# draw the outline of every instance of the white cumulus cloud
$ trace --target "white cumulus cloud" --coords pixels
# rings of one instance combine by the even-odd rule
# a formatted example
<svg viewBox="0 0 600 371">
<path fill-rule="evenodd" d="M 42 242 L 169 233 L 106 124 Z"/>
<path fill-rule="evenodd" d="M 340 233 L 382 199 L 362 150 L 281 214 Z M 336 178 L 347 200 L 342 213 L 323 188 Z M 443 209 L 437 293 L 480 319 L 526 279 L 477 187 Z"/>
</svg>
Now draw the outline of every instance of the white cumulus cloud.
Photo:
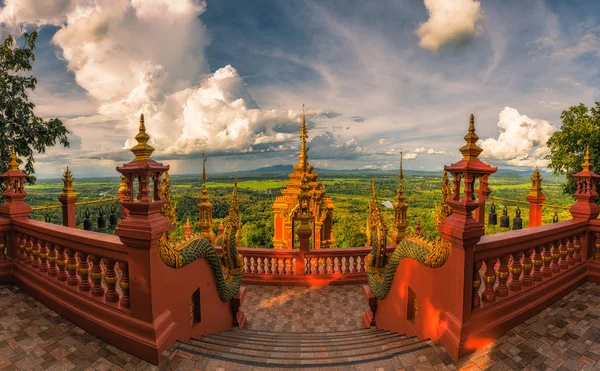
<svg viewBox="0 0 600 371">
<path fill-rule="evenodd" d="M 165 157 L 174 156 L 192 157 L 202 152 L 217 154 L 288 149 L 290 145 L 282 145 L 298 137 L 301 110 L 261 110 L 248 91 L 243 79 L 234 67 L 227 65 L 212 73 L 203 51 L 210 39 L 199 17 L 207 8 L 204 0 L 47 0 L 44 6 L 32 4 L 34 0 L 7 0 L 0 12 L 0 18 L 10 25 L 37 24 L 60 25 L 52 40 L 75 77 L 75 81 L 99 102 L 98 114 L 94 121 L 110 122 L 130 139 L 137 131 L 140 112 L 145 114 L 147 128 L 157 155 Z M 333 111 L 307 109 L 307 119 L 326 119 L 339 115 Z M 115 154 L 119 153 L 124 142 L 126 147 L 132 146 L 132 139 L 114 145 Z M 111 151 L 105 147 L 101 150 Z"/>
<path fill-rule="evenodd" d="M 517 109 L 509 107 L 505 107 L 499 114 L 499 119 L 498 126 L 500 133 L 497 139 L 493 138 L 489 138 L 481 141 L 480 145 L 483 149 L 481 157 L 492 159 L 514 166 L 546 166 L 548 161 L 543 158 L 549 153 L 546 143 L 549 138 L 557 129 L 546 120 L 534 119 L 519 113 Z"/>
<path fill-rule="evenodd" d="M 435 52 L 445 45 L 452 43 L 459 43 L 467 41 L 481 30 L 480 24 L 483 17 L 480 1 L 472 0 L 423 0 L 429 14 L 429 19 L 425 22 L 421 23 L 415 31 L 420 40 L 419 45 L 423 48 Z"/>
</svg>

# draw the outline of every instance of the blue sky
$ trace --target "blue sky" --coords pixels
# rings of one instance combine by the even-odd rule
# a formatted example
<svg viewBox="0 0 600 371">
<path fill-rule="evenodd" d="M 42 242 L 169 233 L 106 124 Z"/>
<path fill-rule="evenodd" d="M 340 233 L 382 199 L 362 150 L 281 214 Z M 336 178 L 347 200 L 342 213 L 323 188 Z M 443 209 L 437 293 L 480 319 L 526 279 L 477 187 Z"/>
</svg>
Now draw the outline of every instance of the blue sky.
<svg viewBox="0 0 600 371">
<path fill-rule="evenodd" d="M 61 118 L 72 132 L 72 147 L 68 150 L 55 148 L 38 157 L 36 170 L 40 176 L 58 176 L 67 164 L 78 176 L 115 175 L 115 166 L 133 158 L 127 150 L 136 131 L 138 114 L 143 112 L 156 150 L 154 157 L 170 165 L 174 173 L 199 173 L 201 152 L 209 155 L 208 170 L 212 172 L 254 168 L 297 161 L 299 114 L 304 103 L 310 128 L 309 159 L 317 166 L 342 169 L 373 168 L 398 169 L 399 150 L 404 150 L 406 169 L 435 170 L 458 160 L 470 113 L 474 113 L 485 160 L 501 167 L 545 167 L 545 141 L 560 125 L 560 113 L 571 105 L 600 101 L 600 19 L 600 4 L 596 1 L 490 1 L 461 0 L 329 1 L 137 0 L 48 0 L 43 8 L 36 0 L 4 0 L 0 14 L 3 35 L 16 34 L 23 28 L 40 30 L 34 70 L 39 86 L 32 95 L 38 115 Z"/>
</svg>

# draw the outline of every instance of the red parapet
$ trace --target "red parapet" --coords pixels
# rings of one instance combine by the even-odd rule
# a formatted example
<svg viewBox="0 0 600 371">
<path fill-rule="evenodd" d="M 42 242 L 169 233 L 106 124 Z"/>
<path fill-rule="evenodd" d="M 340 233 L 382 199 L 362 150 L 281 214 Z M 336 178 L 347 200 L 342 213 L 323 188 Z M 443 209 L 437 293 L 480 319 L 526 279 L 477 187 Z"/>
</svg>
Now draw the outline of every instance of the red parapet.
<svg viewBox="0 0 600 371">
<path fill-rule="evenodd" d="M 591 159 L 589 146 L 588 145 L 584 158 L 584 162 L 582 165 L 582 170 L 572 176 L 577 180 L 577 188 L 574 196 L 577 201 L 569 210 L 573 218 L 590 220 L 595 219 L 600 215 L 600 206 L 595 202 L 598 198 L 597 182 L 600 180 L 600 176 L 591 170 Z"/>
<path fill-rule="evenodd" d="M 24 181 L 27 175 L 19 170 L 19 165 L 15 151 L 14 144 L 11 148 L 11 153 L 8 171 L 0 175 L 0 179 L 2 179 L 4 183 L 4 190 L 3 194 L 5 201 L 0 207 L 0 215 L 5 218 L 13 219 L 22 218 L 28 218 L 31 212 L 31 208 L 24 200 L 27 194 L 24 188 Z"/>
</svg>

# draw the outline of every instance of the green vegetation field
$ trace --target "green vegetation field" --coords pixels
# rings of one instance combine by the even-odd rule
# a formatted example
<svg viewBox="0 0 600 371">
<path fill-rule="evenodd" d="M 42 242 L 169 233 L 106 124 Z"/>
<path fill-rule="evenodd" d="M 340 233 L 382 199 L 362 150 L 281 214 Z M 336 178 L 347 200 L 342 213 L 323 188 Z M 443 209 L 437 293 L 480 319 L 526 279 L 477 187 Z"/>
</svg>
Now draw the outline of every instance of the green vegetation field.
<svg viewBox="0 0 600 371">
<path fill-rule="evenodd" d="M 242 246 L 272 248 L 273 222 L 272 203 L 285 185 L 286 173 L 259 174 L 213 175 L 208 183 L 216 229 L 220 220 L 227 214 L 234 177 L 238 177 L 239 199 L 243 225 Z M 380 201 L 394 201 L 397 185 L 396 172 L 320 172 L 320 179 L 324 182 L 327 192 L 335 202 L 334 221 L 334 236 L 337 247 L 363 246 L 366 240 L 365 231 L 368 202 L 371 196 L 371 178 L 375 177 Z M 409 232 L 414 232 L 413 226 L 420 220 L 424 236 L 433 237 L 438 233 L 434 222 L 435 206 L 441 199 L 441 173 L 406 173 L 404 185 L 410 207 L 408 211 Z M 197 230 L 198 213 L 197 205 L 201 188 L 201 178 L 196 175 L 173 175 L 171 179 L 173 199 L 177 207 L 176 211 L 178 223 L 175 234 L 183 234 L 183 225 L 188 217 Z M 530 187 L 529 174 L 509 172 L 491 175 L 490 182 L 493 196 L 524 201 Z M 76 179 L 74 186 L 80 201 L 116 197 L 120 179 L 116 177 L 108 179 Z M 27 187 L 29 195 L 26 200 L 33 207 L 59 204 L 57 198 L 61 191 L 62 182 L 58 180 L 39 180 L 36 185 Z M 542 185 L 549 204 L 569 206 L 573 203 L 573 197 L 562 193 L 562 179 L 547 176 Z M 118 213 L 118 202 L 77 207 L 77 225 L 83 225 L 83 213 L 87 207 L 95 221 L 101 206 L 107 216 L 112 206 Z M 48 216 L 53 223 L 61 223 L 60 209 L 34 211 L 32 217 L 41 220 Z M 571 218 L 567 210 L 544 208 L 543 223 L 551 223 L 554 212 L 558 214 L 560 221 Z M 512 222 L 517 206 L 521 208 L 524 228 L 528 226 L 528 206 L 506 203 Z M 393 218 L 393 210 L 382 207 L 386 220 L 390 226 Z M 486 233 L 496 233 L 505 231 L 496 226 L 486 226 Z M 496 202 L 499 221 L 504 202 Z"/>
</svg>

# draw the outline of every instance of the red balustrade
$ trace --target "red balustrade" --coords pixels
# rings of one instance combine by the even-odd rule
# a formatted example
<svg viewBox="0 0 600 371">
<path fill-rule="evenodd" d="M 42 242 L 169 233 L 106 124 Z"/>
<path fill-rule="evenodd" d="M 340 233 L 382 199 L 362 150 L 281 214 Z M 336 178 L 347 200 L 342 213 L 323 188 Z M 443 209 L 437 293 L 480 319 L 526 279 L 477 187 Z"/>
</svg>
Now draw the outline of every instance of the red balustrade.
<svg viewBox="0 0 600 371">
<path fill-rule="evenodd" d="M 243 284 L 289 285 L 300 285 L 307 286 L 366 283 L 365 258 L 371 251 L 370 247 L 353 248 L 318 249 L 304 252 L 298 249 L 273 249 L 251 248 L 238 248 L 239 253 L 244 256 L 244 269 Z M 387 253 L 392 253 L 395 247 L 390 246 Z"/>
</svg>

